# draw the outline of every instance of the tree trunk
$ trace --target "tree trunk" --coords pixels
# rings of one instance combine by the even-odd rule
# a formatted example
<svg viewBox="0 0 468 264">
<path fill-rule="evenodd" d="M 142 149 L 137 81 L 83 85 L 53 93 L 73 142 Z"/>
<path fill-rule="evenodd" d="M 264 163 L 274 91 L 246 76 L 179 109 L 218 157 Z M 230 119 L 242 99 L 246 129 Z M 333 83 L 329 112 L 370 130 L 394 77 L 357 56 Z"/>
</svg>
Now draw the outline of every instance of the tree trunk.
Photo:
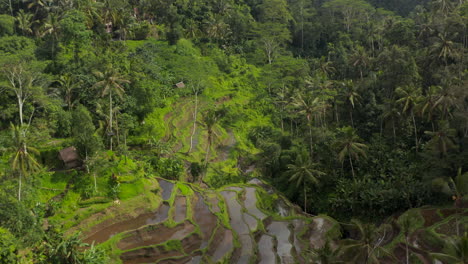
<svg viewBox="0 0 468 264">
<path fill-rule="evenodd" d="M 413 122 L 414 127 L 415 143 L 416 148 L 416 152 L 418 152 L 418 145 L 417 130 L 415 118 L 413 111 L 411 109 L 411 114 Z"/>
<path fill-rule="evenodd" d="M 20 96 L 18 96 L 18 104 L 19 110 L 20 122 L 22 128 L 23 125 L 23 109 L 24 103 Z"/>
<path fill-rule="evenodd" d="M 307 197 L 306 188 L 305 179 L 303 184 L 304 188 L 304 212 L 307 213 Z"/>
<path fill-rule="evenodd" d="M 211 137 L 211 133 L 213 132 L 209 131 L 208 132 L 208 140 L 207 144 L 208 142 L 205 158 L 205 168 L 207 165 L 210 153 L 211 145 L 211 141 L 212 141 Z"/>
<path fill-rule="evenodd" d="M 21 196 L 22 180 L 22 173 L 23 172 L 19 171 L 19 182 L 18 197 L 18 201 L 21 201 Z"/>
<path fill-rule="evenodd" d="M 194 119 L 193 123 L 193 127 L 190 139 L 190 147 L 188 152 L 189 154 L 192 150 L 193 146 L 193 138 L 196 131 L 197 114 L 198 108 L 198 92 L 195 92 L 195 108 L 193 116 Z"/>
<path fill-rule="evenodd" d="M 310 145 L 310 149 L 311 161 L 313 157 L 313 146 L 312 129 L 312 124 L 311 120 L 310 115 L 307 116 L 309 128 L 309 137 Z"/>
<path fill-rule="evenodd" d="M 351 167 L 353 179 L 355 180 L 355 175 L 353 165 L 353 163 L 350 155 L 348 153 L 349 160 Z"/>
<path fill-rule="evenodd" d="M 113 127 L 112 122 L 113 124 L 112 111 L 112 92 L 113 91 L 109 90 L 109 113 L 110 111 L 109 118 L 109 124 L 110 132 L 109 130 L 110 140 L 110 148 L 108 148 L 112 151 L 113 138 L 112 140 Z"/>
<path fill-rule="evenodd" d="M 338 104 L 335 100 L 335 113 L 337 125 L 339 126 L 339 121 L 338 108 Z"/>
<path fill-rule="evenodd" d="M 405 235 L 405 240 L 406 244 L 405 242 L 406 248 L 406 264 L 409 264 L 409 254 L 408 249 L 409 251 L 408 244 L 408 235 Z"/>
<path fill-rule="evenodd" d="M 353 108 L 350 108 L 350 114 L 351 124 L 354 129 L 353 113 Z"/>
<path fill-rule="evenodd" d="M 96 194 L 97 192 L 97 184 L 96 175 L 97 174 L 93 173 L 94 181 L 94 187 Z"/>
</svg>

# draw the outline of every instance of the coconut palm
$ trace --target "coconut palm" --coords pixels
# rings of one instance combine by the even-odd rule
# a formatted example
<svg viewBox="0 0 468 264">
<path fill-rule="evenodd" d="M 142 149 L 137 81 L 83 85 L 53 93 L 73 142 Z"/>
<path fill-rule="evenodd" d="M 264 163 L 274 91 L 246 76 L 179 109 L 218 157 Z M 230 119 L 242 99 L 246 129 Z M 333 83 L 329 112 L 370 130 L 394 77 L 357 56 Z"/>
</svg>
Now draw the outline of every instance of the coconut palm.
<svg viewBox="0 0 468 264">
<path fill-rule="evenodd" d="M 409 113 L 411 117 L 413 122 L 414 130 L 415 141 L 416 151 L 417 151 L 419 144 L 418 145 L 417 129 L 415 117 L 414 110 L 421 100 L 422 99 L 421 94 L 421 89 L 412 85 L 407 85 L 402 87 L 398 87 L 395 91 L 399 98 L 396 102 L 401 104 L 403 112 Z"/>
<path fill-rule="evenodd" d="M 360 68 L 359 69 L 361 81 L 363 78 L 363 69 L 367 68 L 370 62 L 369 57 L 364 47 L 363 47 L 359 45 L 354 49 L 354 52 L 351 57 L 352 66 Z"/>
<path fill-rule="evenodd" d="M 328 264 L 335 264 L 346 263 L 338 259 L 341 253 L 341 248 L 339 247 L 333 248 L 329 240 L 327 240 L 324 245 L 320 248 L 312 250 L 312 257 L 313 263 Z"/>
<path fill-rule="evenodd" d="M 455 208 L 457 209 L 456 224 L 456 228 L 457 234 L 459 237 L 459 230 L 460 232 L 459 223 L 459 217 L 461 213 L 460 210 L 462 206 L 461 205 L 462 200 L 464 196 L 468 194 L 468 173 L 462 173 L 462 169 L 460 168 L 459 167 L 457 175 L 454 179 L 450 177 L 449 180 L 449 186 L 451 191 L 452 191 L 454 203 L 455 203 Z"/>
<path fill-rule="evenodd" d="M 122 75 L 114 68 L 110 66 L 103 72 L 96 71 L 95 75 L 101 80 L 94 84 L 93 88 L 101 88 L 102 92 L 101 93 L 102 97 L 109 95 L 109 129 L 108 133 L 110 137 L 110 150 L 112 150 L 112 146 L 113 140 L 112 142 L 113 130 L 113 104 L 112 97 L 114 93 L 121 98 L 122 98 L 125 91 L 124 90 L 123 84 L 129 83 L 131 82 Z"/>
<path fill-rule="evenodd" d="M 38 150 L 27 145 L 26 132 L 26 126 L 16 126 L 12 124 L 11 125 L 13 144 L 12 148 L 14 152 L 11 161 L 11 167 L 14 172 L 18 174 L 19 179 L 18 196 L 18 200 L 21 201 L 22 178 L 28 176 L 32 172 L 37 171 L 40 167 L 39 163 L 36 160 L 32 154 L 39 154 Z"/>
<path fill-rule="evenodd" d="M 367 145 L 360 143 L 361 139 L 356 133 L 352 127 L 347 126 L 342 128 L 338 130 L 339 137 L 335 143 L 335 145 L 338 151 L 338 157 L 339 161 L 343 164 L 346 157 L 348 157 L 349 162 L 351 167 L 352 173 L 353 178 L 355 179 L 355 175 L 353 163 L 353 159 L 357 160 L 361 157 L 366 157 L 366 153 Z"/>
<path fill-rule="evenodd" d="M 448 59 L 451 58 L 455 57 L 457 52 L 456 47 L 456 43 L 451 40 L 451 38 L 457 37 L 455 36 L 449 36 L 447 32 L 443 32 L 445 33 L 439 33 L 437 36 L 436 40 L 432 46 L 431 49 L 432 54 L 433 52 L 433 57 L 440 59 L 442 59 L 446 67 L 448 64 Z"/>
<path fill-rule="evenodd" d="M 207 132 L 207 146 L 205 158 L 205 167 L 209 161 L 211 146 L 215 136 L 217 135 L 215 131 L 214 130 L 215 125 L 218 123 L 219 119 L 219 113 L 214 109 L 209 109 L 202 114 L 201 123 L 201 124 Z"/>
<path fill-rule="evenodd" d="M 34 21 L 33 20 L 33 15 L 29 13 L 23 12 L 25 11 L 21 9 L 18 13 L 16 18 L 15 18 L 18 23 L 18 26 L 21 30 L 23 34 L 23 35 L 27 35 L 32 34 L 32 25 L 36 22 Z"/>
<path fill-rule="evenodd" d="M 378 231 L 375 225 L 368 223 L 363 223 L 357 220 L 352 220 L 351 223 L 358 232 L 358 239 L 345 239 L 343 242 L 343 252 L 348 260 L 352 263 L 362 263 L 366 264 L 371 263 L 380 263 L 378 259 L 379 256 L 391 256 L 391 254 L 382 247 L 382 243 L 386 237 L 386 233 L 384 228 L 383 234 Z"/>
<path fill-rule="evenodd" d="M 456 134 L 456 130 L 451 128 L 450 127 L 447 121 L 439 121 L 439 127 L 438 131 L 425 131 L 425 134 L 431 136 L 431 140 L 427 144 L 429 149 L 431 149 L 438 153 L 440 158 L 444 157 L 450 149 L 456 148 L 456 146 L 452 139 Z"/>
<path fill-rule="evenodd" d="M 359 101 L 361 97 L 357 91 L 356 87 L 353 82 L 352 80 L 346 80 L 340 83 L 343 89 L 343 94 L 345 98 L 345 100 L 349 102 L 350 108 L 349 110 L 351 123 L 351 124 L 354 129 L 353 111 L 355 104 L 359 103 Z"/>
<path fill-rule="evenodd" d="M 384 106 L 383 112 L 381 116 L 382 121 L 381 126 L 381 132 L 382 134 L 383 126 L 383 122 L 390 119 L 391 121 L 392 127 L 394 144 L 396 141 L 396 124 L 395 126 L 396 121 L 400 118 L 401 114 L 398 106 L 395 100 L 391 99 L 390 99 L 388 100 L 387 100 Z"/>
<path fill-rule="evenodd" d="M 431 123 L 433 128 L 433 132 L 435 130 L 434 123 L 434 109 L 435 109 L 438 96 L 437 96 L 442 88 L 441 86 L 430 86 L 427 90 L 425 95 L 421 97 L 421 101 L 419 105 L 419 112 L 422 117 L 427 116 L 427 120 L 432 122 Z"/>
<path fill-rule="evenodd" d="M 308 183 L 314 184 L 314 185 L 318 184 L 318 179 L 322 176 L 326 174 L 318 169 L 316 169 L 317 165 L 316 163 L 312 163 L 309 157 L 306 152 L 300 152 L 296 158 L 295 163 L 288 165 L 288 172 L 290 175 L 289 181 L 295 182 L 298 188 L 301 184 L 303 185 L 304 205 L 304 210 L 307 214 L 307 196 L 306 187 Z"/>
<path fill-rule="evenodd" d="M 436 99 L 432 108 L 435 109 L 440 109 L 443 119 L 447 119 L 451 117 L 452 111 L 455 108 L 459 108 L 459 100 L 462 100 L 464 91 L 464 89 L 459 87 L 455 81 L 457 81 L 456 78 L 451 79 L 444 79 L 442 82 L 442 86 L 437 90 Z"/>
<path fill-rule="evenodd" d="M 316 97 L 309 93 L 302 94 L 298 93 L 296 96 L 292 97 L 292 105 L 297 109 L 297 113 L 301 115 L 305 115 L 307 119 L 309 129 L 310 151 L 312 157 L 313 155 L 313 148 L 312 125 L 312 116 L 320 113 L 328 106 L 324 102 L 319 99 L 321 98 Z"/>
<path fill-rule="evenodd" d="M 53 13 L 49 13 L 49 14 L 46 20 L 43 25 L 41 31 L 40 36 L 43 37 L 47 35 L 51 35 L 52 39 L 51 44 L 51 48 L 52 58 L 55 58 L 56 46 L 58 42 L 58 33 L 60 29 L 60 27 L 59 22 L 60 18 L 57 14 Z"/>
<path fill-rule="evenodd" d="M 58 80 L 57 80 L 61 87 L 57 90 L 60 95 L 64 100 L 67 105 L 69 112 L 75 102 L 73 99 L 75 92 L 75 90 L 79 87 L 81 83 L 76 81 L 71 75 L 65 74 L 67 75 L 60 76 Z"/>
<path fill-rule="evenodd" d="M 468 264 L 468 234 L 465 232 L 464 236 L 460 236 L 455 238 L 448 238 L 444 240 L 445 244 L 443 253 L 432 253 L 431 256 L 435 259 L 441 261 L 445 263 L 458 264 Z"/>
</svg>

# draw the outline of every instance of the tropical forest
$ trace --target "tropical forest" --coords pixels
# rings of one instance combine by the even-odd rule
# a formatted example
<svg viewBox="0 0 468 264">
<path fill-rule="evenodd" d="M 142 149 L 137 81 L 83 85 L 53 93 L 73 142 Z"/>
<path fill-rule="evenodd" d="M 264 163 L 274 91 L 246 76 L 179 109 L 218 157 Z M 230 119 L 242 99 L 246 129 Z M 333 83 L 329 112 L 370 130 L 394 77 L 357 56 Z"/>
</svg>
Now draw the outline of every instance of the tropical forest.
<svg viewBox="0 0 468 264">
<path fill-rule="evenodd" d="M 0 0 L 0 264 L 127 264 L 148 263 L 171 264 L 295 264 L 312 263 L 323 264 L 468 264 L 468 0 Z"/>
</svg>

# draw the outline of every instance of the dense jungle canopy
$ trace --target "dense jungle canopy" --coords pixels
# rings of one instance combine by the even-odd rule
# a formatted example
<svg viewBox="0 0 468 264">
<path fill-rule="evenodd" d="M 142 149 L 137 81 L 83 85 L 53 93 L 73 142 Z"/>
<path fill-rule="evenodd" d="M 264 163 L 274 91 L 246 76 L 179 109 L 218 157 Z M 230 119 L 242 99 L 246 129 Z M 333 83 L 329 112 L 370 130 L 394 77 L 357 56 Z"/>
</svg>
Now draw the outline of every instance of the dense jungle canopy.
<svg viewBox="0 0 468 264">
<path fill-rule="evenodd" d="M 468 263 L 468 1 L 457 0 L 0 0 L 0 263 L 398 263 Z"/>
</svg>

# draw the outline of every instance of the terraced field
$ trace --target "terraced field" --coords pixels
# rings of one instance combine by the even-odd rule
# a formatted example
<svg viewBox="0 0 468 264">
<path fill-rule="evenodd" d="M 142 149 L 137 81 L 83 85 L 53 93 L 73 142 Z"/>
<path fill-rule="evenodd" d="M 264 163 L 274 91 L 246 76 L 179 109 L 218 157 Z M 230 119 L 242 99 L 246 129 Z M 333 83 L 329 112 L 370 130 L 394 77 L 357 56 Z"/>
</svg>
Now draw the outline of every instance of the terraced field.
<svg viewBox="0 0 468 264">
<path fill-rule="evenodd" d="M 261 194 L 267 194 L 269 187 L 256 179 L 247 184 L 223 188 L 217 191 L 201 189 L 193 185 L 159 179 L 159 194 L 163 201 L 157 210 L 151 213 L 145 213 L 133 218 L 121 221 L 110 219 L 100 223 L 84 236 L 87 243 L 104 243 L 113 248 L 115 261 L 125 263 L 303 263 L 300 253 L 316 246 L 321 243 L 332 229 L 337 227 L 337 223 L 326 217 L 308 217 L 281 196 L 274 202 L 283 204 L 280 209 L 272 212 L 262 209 L 258 200 Z M 314 230 L 318 227 L 313 221 L 327 222 L 327 230 Z M 308 239 L 306 235 L 314 232 L 319 235 L 313 241 Z"/>
</svg>

